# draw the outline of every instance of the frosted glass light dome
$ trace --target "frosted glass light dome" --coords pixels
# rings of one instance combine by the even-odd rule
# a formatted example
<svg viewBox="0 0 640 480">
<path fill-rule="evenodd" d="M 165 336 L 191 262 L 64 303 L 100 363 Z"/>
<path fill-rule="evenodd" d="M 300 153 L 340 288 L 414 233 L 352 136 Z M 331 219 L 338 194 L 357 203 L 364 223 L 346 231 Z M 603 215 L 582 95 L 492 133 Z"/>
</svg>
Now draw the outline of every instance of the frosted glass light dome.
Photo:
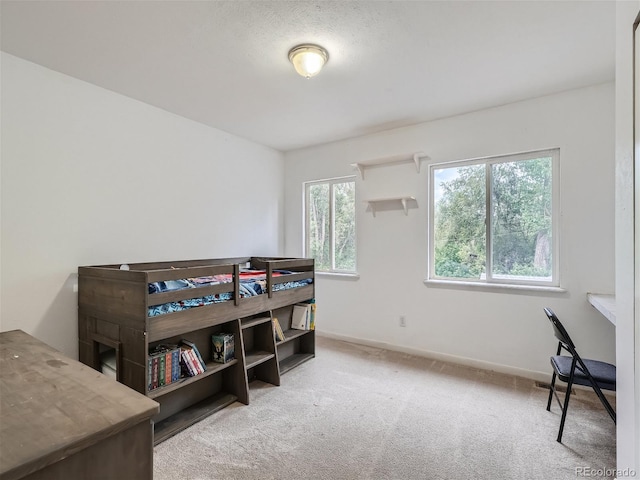
<svg viewBox="0 0 640 480">
<path fill-rule="evenodd" d="M 290 50 L 289 55 L 289 59 L 292 63 L 297 73 L 306 78 L 310 78 L 320 72 L 324 65 L 329 60 L 328 52 L 323 48 L 316 45 L 307 44 L 297 46 Z"/>
</svg>

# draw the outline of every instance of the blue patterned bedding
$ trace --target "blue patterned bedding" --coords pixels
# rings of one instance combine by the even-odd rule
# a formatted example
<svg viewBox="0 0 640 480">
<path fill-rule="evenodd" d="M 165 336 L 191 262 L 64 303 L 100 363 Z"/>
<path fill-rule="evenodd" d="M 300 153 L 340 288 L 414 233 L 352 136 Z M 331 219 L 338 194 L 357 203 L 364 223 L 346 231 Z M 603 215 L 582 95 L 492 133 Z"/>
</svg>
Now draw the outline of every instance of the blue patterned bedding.
<svg viewBox="0 0 640 480">
<path fill-rule="evenodd" d="M 233 300 L 233 292 L 225 292 L 155 305 L 149 305 L 148 310 L 148 316 L 152 317 L 185 310 L 197 307 Z M 228 275 L 218 275 L 210 277 L 202 277 L 195 279 L 184 279 L 149 283 L 149 301 L 152 302 L 154 293 L 190 289 L 196 289 L 200 286 L 213 285 L 232 282 L 232 277 Z M 240 297 L 244 298 L 267 293 L 266 280 L 266 274 L 263 279 L 261 274 L 252 272 L 245 279 L 241 279 L 239 285 Z M 271 288 L 273 292 L 301 287 L 314 283 L 312 278 L 301 280 L 274 284 Z M 279 271 L 277 276 L 295 272 Z"/>
</svg>

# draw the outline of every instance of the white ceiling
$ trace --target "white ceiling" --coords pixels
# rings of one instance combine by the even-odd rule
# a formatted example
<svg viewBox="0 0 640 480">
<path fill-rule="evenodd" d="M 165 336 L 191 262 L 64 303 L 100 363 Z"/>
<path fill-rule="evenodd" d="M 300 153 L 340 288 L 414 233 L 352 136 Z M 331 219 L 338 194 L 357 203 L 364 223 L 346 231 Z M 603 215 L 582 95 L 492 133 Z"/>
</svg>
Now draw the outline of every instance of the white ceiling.
<svg viewBox="0 0 640 480">
<path fill-rule="evenodd" d="M 615 1 L 267 1 L 1 1 L 1 49 L 11 54 L 208 125 L 283 151 L 385 130 L 612 80 L 615 68 Z M 330 60 L 320 75 L 308 80 L 296 75 L 286 55 L 295 44 L 318 43 L 329 51 Z"/>
</svg>

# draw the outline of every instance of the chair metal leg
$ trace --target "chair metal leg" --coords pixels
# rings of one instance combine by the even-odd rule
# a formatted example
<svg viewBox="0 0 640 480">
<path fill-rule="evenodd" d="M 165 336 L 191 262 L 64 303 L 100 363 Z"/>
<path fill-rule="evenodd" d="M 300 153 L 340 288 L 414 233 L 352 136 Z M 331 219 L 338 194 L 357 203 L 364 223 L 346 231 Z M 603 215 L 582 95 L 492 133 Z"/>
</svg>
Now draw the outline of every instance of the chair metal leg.
<svg viewBox="0 0 640 480">
<path fill-rule="evenodd" d="M 565 396 L 564 405 L 562 409 L 562 414 L 559 432 L 557 438 L 557 442 L 561 443 L 565 421 L 568 410 L 569 401 L 571 393 L 573 381 L 573 373 L 568 380 L 567 386 L 567 390 Z"/>
<path fill-rule="evenodd" d="M 606 398 L 601 389 L 593 377 L 588 370 L 583 360 L 582 359 L 578 359 L 581 369 L 586 372 L 589 380 L 594 391 L 612 419 L 617 425 L 616 417 L 616 413 L 609 402 Z"/>
<path fill-rule="evenodd" d="M 613 409 L 611 405 L 604 395 L 602 391 L 593 379 L 594 378 L 590 378 L 592 385 L 593 389 L 603 405 L 607 411 L 612 420 L 617 424 L 616 417 L 616 413 Z"/>
<path fill-rule="evenodd" d="M 546 409 L 548 411 L 550 411 L 550 407 L 552 400 L 553 395 L 555 388 L 556 374 L 554 370 L 552 377 L 551 383 L 550 384 L 548 401 Z"/>
</svg>

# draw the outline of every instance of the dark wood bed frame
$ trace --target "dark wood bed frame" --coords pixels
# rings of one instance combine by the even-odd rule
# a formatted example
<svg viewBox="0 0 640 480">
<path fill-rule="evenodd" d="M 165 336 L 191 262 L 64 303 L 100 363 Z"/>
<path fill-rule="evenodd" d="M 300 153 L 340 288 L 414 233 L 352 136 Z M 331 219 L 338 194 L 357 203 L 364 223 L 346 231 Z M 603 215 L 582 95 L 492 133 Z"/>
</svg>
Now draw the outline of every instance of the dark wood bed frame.
<svg viewBox="0 0 640 480">
<path fill-rule="evenodd" d="M 290 328 L 293 305 L 314 299 L 314 283 L 290 289 L 273 291 L 272 287 L 278 283 L 314 279 L 314 259 L 261 257 L 230 258 L 150 263 L 132 263 L 121 269 L 121 264 L 78 267 L 78 303 L 79 361 L 101 371 L 101 353 L 109 348 L 115 351 L 117 380 L 160 403 L 160 412 L 155 417 L 155 444 L 235 401 L 249 404 L 249 382 L 255 379 L 279 386 L 281 374 L 315 356 L 315 336 L 313 330 L 294 330 Z M 206 372 L 149 391 L 148 352 L 160 343 L 179 343 L 183 338 L 196 344 L 207 364 Z M 161 293 L 148 293 L 148 283 L 215 275 L 232 273 L 234 282 Z M 149 306 L 217 293 L 231 293 L 232 300 L 156 316 L 148 317 Z M 245 266 L 266 271 L 267 293 L 244 298 L 240 296 L 239 271 Z M 235 360 L 224 364 L 212 362 L 211 335 L 222 332 L 234 334 Z M 285 332 L 285 340 L 276 343 L 272 324 L 273 317 L 277 317 Z M 274 270 L 285 270 L 293 273 L 278 276 L 272 275 Z"/>
</svg>

